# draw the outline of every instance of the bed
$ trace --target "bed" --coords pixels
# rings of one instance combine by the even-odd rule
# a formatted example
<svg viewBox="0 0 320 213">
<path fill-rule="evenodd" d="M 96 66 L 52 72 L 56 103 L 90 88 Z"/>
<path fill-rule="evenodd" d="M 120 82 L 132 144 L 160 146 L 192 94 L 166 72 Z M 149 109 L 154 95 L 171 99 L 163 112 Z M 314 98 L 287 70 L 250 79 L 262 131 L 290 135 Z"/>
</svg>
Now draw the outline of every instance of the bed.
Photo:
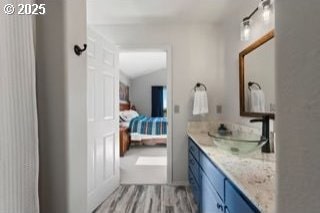
<svg viewBox="0 0 320 213">
<path fill-rule="evenodd" d="M 167 118 L 163 117 L 164 118 L 156 118 L 140 115 L 135 111 L 130 109 L 130 104 L 126 104 L 122 103 L 120 106 L 120 126 L 128 128 L 130 136 L 130 142 L 137 142 L 141 144 L 149 145 L 162 144 L 167 144 L 167 137 L 168 125 Z"/>
</svg>

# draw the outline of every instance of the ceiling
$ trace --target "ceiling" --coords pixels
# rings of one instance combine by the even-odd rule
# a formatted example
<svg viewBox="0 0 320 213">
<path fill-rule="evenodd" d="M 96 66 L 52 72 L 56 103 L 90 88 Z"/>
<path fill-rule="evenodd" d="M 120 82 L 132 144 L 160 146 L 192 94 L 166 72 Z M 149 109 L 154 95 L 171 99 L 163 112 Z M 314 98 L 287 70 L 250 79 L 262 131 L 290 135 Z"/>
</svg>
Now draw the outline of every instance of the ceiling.
<svg viewBox="0 0 320 213">
<path fill-rule="evenodd" d="M 165 70 L 167 67 L 167 56 L 166 52 L 162 51 L 130 51 L 126 52 L 120 52 L 119 55 L 119 63 L 121 72 L 131 79 L 132 79 L 157 71 L 161 70 Z"/>
<path fill-rule="evenodd" d="M 230 0 L 87 0 L 88 24 L 105 25 L 128 24 L 155 23 L 215 23 L 221 21 L 227 11 L 234 3 Z"/>
</svg>

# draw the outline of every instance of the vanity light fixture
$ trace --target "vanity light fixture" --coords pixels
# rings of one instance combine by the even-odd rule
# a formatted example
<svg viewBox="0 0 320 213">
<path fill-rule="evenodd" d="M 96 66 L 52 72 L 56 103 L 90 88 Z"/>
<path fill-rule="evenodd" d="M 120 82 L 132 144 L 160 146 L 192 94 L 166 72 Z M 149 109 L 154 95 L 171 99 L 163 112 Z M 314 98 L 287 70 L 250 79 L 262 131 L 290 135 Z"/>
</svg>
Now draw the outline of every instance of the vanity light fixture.
<svg viewBox="0 0 320 213">
<path fill-rule="evenodd" d="M 265 0 L 261 2 L 261 8 L 263 9 L 262 16 L 265 23 L 268 24 L 271 18 L 271 14 L 272 10 L 271 12 L 272 9 L 271 0 Z"/>
<path fill-rule="evenodd" d="M 268 24 L 271 18 L 272 8 L 272 0 L 261 0 L 260 4 L 255 9 L 250 15 L 244 18 L 241 24 L 241 40 L 244 41 L 248 41 L 250 38 L 252 21 L 252 17 L 257 13 L 259 9 L 261 9 L 263 10 L 262 15 L 263 21 L 267 24 Z"/>
<path fill-rule="evenodd" d="M 244 41 L 248 41 L 250 39 L 251 27 L 251 22 L 250 18 L 246 17 L 247 18 L 244 18 L 241 24 L 241 40 Z"/>
</svg>

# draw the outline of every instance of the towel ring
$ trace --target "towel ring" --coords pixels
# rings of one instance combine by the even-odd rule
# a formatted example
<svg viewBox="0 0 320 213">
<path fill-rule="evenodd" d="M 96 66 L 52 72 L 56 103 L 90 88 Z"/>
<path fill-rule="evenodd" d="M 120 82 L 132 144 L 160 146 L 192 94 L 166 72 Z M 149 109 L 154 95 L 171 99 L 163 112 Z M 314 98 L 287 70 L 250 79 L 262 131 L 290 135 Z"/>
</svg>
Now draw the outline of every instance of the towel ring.
<svg viewBox="0 0 320 213">
<path fill-rule="evenodd" d="M 194 91 L 197 91 L 197 89 L 201 89 L 202 88 L 206 91 L 207 91 L 207 87 L 202 83 L 197 83 L 194 88 Z"/>
<path fill-rule="evenodd" d="M 259 90 L 261 90 L 261 88 L 260 84 L 259 84 L 255 82 L 248 82 L 248 87 L 251 92 L 251 87 L 254 86 L 258 87 Z"/>
</svg>

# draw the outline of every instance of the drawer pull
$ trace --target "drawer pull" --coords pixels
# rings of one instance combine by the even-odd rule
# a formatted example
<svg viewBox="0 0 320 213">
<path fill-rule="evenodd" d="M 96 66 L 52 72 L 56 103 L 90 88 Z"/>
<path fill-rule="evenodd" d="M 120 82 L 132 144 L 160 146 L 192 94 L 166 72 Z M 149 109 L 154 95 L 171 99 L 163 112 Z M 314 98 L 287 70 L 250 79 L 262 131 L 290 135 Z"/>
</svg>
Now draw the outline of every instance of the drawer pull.
<svg viewBox="0 0 320 213">
<path fill-rule="evenodd" d="M 219 209 L 223 211 L 223 206 L 221 204 L 217 203 L 217 209 Z"/>
<path fill-rule="evenodd" d="M 230 213 L 226 205 L 225 208 L 225 213 Z"/>
</svg>

